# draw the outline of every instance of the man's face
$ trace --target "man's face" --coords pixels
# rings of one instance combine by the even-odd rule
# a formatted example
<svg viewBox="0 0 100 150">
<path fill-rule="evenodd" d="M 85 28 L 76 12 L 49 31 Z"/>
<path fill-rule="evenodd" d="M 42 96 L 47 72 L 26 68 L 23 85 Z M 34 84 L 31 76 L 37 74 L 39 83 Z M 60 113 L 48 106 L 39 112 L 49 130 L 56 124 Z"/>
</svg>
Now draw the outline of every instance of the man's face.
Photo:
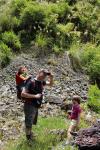
<svg viewBox="0 0 100 150">
<path fill-rule="evenodd" d="M 39 72 L 38 76 L 40 80 L 45 80 L 46 76 L 44 72 Z"/>
</svg>

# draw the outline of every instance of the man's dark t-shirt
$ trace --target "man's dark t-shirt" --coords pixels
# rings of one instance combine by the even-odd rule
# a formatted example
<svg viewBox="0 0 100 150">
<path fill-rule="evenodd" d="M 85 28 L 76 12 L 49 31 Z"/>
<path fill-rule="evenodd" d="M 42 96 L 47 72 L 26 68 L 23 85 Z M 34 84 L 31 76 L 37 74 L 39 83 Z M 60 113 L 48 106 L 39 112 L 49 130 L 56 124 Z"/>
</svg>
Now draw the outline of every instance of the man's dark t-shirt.
<svg viewBox="0 0 100 150">
<path fill-rule="evenodd" d="M 40 81 L 35 79 L 31 79 L 26 85 L 25 88 L 28 92 L 30 94 L 43 94 L 43 90 L 45 85 L 46 85 L 46 82 L 44 81 Z M 42 98 L 36 99 L 35 98 L 30 101 L 32 105 L 37 106 L 35 107 L 40 107 L 42 102 L 43 96 L 40 97 Z"/>
</svg>

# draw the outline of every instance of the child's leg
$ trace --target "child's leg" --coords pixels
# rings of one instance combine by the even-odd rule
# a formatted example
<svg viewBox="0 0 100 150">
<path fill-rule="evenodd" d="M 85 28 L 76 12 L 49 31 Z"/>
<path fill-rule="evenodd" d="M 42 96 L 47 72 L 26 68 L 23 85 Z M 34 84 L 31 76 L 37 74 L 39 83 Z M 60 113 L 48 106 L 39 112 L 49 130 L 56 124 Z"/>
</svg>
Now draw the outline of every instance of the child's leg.
<svg viewBox="0 0 100 150">
<path fill-rule="evenodd" d="M 72 137 L 71 133 L 69 132 L 73 132 L 75 130 L 76 126 L 74 125 L 70 125 L 67 133 L 67 139 L 69 143 Z"/>
<path fill-rule="evenodd" d="M 79 129 L 79 126 L 77 125 L 75 128 L 76 133 Z"/>
</svg>

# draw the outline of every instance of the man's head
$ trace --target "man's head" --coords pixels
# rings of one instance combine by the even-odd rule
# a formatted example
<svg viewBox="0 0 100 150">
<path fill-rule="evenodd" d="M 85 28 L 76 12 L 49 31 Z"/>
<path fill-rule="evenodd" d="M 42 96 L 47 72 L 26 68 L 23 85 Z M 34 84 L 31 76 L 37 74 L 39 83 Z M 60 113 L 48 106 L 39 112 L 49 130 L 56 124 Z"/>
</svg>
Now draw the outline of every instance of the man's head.
<svg viewBox="0 0 100 150">
<path fill-rule="evenodd" d="M 38 72 L 37 78 L 39 79 L 37 80 L 42 80 L 40 81 L 45 80 L 46 77 L 51 75 L 51 73 L 46 70 L 42 69 Z"/>
<path fill-rule="evenodd" d="M 80 104 L 81 99 L 80 96 L 76 95 L 74 96 L 73 96 L 72 100 L 73 104 Z"/>
</svg>

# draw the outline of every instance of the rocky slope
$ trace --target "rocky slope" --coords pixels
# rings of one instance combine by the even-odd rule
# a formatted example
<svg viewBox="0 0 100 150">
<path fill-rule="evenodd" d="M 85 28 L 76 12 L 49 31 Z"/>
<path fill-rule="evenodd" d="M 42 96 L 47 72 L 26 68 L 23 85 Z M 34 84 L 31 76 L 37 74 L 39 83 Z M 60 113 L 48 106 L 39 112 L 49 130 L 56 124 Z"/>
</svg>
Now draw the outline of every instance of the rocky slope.
<svg viewBox="0 0 100 150">
<path fill-rule="evenodd" d="M 17 100 L 16 95 L 15 78 L 15 74 L 19 67 L 20 66 L 24 65 L 28 67 L 29 71 L 29 73 L 34 75 L 34 77 L 40 68 L 45 68 L 53 71 L 54 77 L 54 84 L 52 88 L 51 89 L 47 88 L 45 91 L 44 103 L 49 102 L 47 104 L 43 104 L 42 108 L 40 110 L 40 115 L 43 116 L 51 115 L 52 116 L 56 114 L 57 115 L 61 113 L 60 106 L 62 105 L 63 101 L 66 102 L 71 99 L 71 97 L 75 94 L 79 94 L 82 98 L 83 100 L 87 98 L 87 92 L 89 84 L 88 78 L 84 73 L 76 72 L 73 71 L 69 57 L 67 53 L 60 57 L 57 57 L 53 55 L 48 57 L 38 58 L 34 58 L 30 55 L 22 54 L 13 59 L 10 65 L 0 71 L 0 147 L 2 150 L 2 146 L 10 139 L 15 139 L 19 137 L 21 132 L 23 132 L 23 128 L 24 124 L 23 125 L 24 120 L 23 111 L 23 103 Z"/>
</svg>

